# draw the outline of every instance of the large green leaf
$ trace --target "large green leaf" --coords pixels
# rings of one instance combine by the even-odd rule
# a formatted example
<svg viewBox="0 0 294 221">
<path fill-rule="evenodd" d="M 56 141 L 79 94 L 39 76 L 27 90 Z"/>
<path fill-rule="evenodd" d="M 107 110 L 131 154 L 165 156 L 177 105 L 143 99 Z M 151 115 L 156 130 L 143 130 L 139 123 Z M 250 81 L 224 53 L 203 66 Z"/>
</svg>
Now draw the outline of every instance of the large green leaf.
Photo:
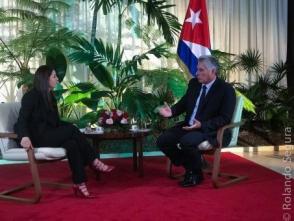
<svg viewBox="0 0 294 221">
<path fill-rule="evenodd" d="M 139 88 L 131 87 L 132 88 L 127 88 L 126 92 L 123 95 L 122 104 L 121 102 L 120 108 L 128 112 L 130 115 L 138 120 L 146 119 L 147 118 L 152 114 L 154 109 L 157 105 L 158 104 L 157 99 L 153 94 L 144 92 L 140 89 Z"/>
<path fill-rule="evenodd" d="M 122 51 L 117 46 L 115 50 L 111 44 L 105 44 L 102 39 L 94 39 L 94 43 L 93 45 L 85 38 L 76 36 L 75 38 L 75 42 L 76 44 L 71 46 L 74 50 L 74 52 L 69 55 L 70 59 L 75 62 L 88 64 L 93 63 L 102 64 L 108 66 L 112 66 L 119 69 L 121 65 L 121 61 L 123 56 L 123 49 Z"/>
<path fill-rule="evenodd" d="M 71 90 L 75 91 L 77 90 L 83 92 L 88 92 L 96 89 L 95 85 L 93 83 L 87 82 L 83 82 L 79 83 L 75 85 L 72 88 L 71 86 Z"/>
<path fill-rule="evenodd" d="M 99 103 L 99 99 L 85 98 L 81 100 L 82 103 L 89 108 L 94 111 L 96 111 Z"/>
<path fill-rule="evenodd" d="M 67 68 L 67 63 L 66 58 L 62 52 L 57 48 L 50 48 L 46 55 L 46 64 L 54 68 L 58 77 L 60 83 L 61 82 L 62 82 L 65 76 Z"/>
<path fill-rule="evenodd" d="M 94 111 L 96 111 L 98 107 L 100 101 L 102 97 L 109 97 L 109 91 L 99 91 L 97 90 L 92 92 L 90 98 L 88 98 L 88 97 L 81 100 L 81 102 L 89 108 L 93 110 Z"/>
<path fill-rule="evenodd" d="M 91 94 L 92 92 L 97 90 L 94 84 L 93 84 L 89 82 L 82 82 L 77 84 L 76 84 L 69 87 L 68 89 L 70 93 L 69 94 L 64 100 L 65 105 L 70 105 L 76 103 L 82 102 L 88 99 L 91 99 Z"/>
<path fill-rule="evenodd" d="M 79 128 L 85 128 L 89 123 L 92 124 L 96 123 L 98 118 L 98 112 L 94 111 L 90 112 L 81 117 L 76 123 Z"/>
<path fill-rule="evenodd" d="M 110 93 L 112 92 L 108 91 L 100 91 L 96 90 L 98 91 L 93 91 L 91 94 L 91 98 L 94 99 L 99 99 L 103 97 L 110 97 L 111 94 Z"/>
<path fill-rule="evenodd" d="M 262 63 L 263 63 L 261 54 L 258 50 L 248 49 L 248 50 L 238 56 L 238 65 L 244 70 L 248 73 L 254 73 L 254 72 L 258 73 L 262 68 Z"/>
<path fill-rule="evenodd" d="M 95 50 L 96 48 L 95 53 L 93 60 L 94 61 L 99 63 L 100 64 L 112 65 L 114 67 L 119 69 L 121 65 L 122 55 L 123 57 L 123 51 L 120 51 L 120 48 L 117 47 L 115 50 L 111 44 L 104 44 L 102 39 L 95 39 L 94 42 Z"/>
<path fill-rule="evenodd" d="M 140 74 L 144 76 L 145 82 L 146 84 L 151 86 L 156 90 L 160 89 L 162 91 L 172 91 L 172 94 L 178 99 L 182 97 L 185 93 L 187 86 L 188 83 L 184 76 L 184 73 L 180 71 L 177 69 L 169 69 L 161 68 L 163 69 L 145 70 L 140 70 Z"/>
<path fill-rule="evenodd" d="M 136 55 L 132 57 L 132 60 L 128 60 L 124 61 L 121 70 L 121 72 L 126 73 L 129 75 L 132 74 L 137 74 L 138 69 L 138 65 L 142 65 L 142 61 L 146 59 L 147 60 L 149 60 L 149 55 L 153 55 L 157 57 L 158 58 L 164 57 L 169 58 L 171 55 L 169 47 L 165 44 L 159 44 L 161 45 L 157 45 L 153 48 L 139 55 Z"/>
<path fill-rule="evenodd" d="M 90 63 L 89 67 L 96 78 L 102 85 L 108 88 L 112 89 L 114 85 L 114 80 L 111 73 L 110 72 L 106 67 L 100 64 L 94 63 Z"/>
<path fill-rule="evenodd" d="M 74 62 L 80 63 L 84 63 L 88 64 L 92 62 L 93 62 L 94 59 L 95 49 L 91 43 L 85 38 L 76 36 L 74 40 L 75 44 L 71 46 L 74 50 L 74 52 L 69 55 L 69 59 Z"/>
<path fill-rule="evenodd" d="M 148 24 L 149 26 L 152 22 L 156 22 L 160 30 L 162 30 L 163 35 L 166 41 L 170 44 L 174 44 L 176 40 L 178 34 L 181 28 L 181 25 L 180 25 L 176 16 L 167 11 L 170 8 L 174 7 L 176 5 L 167 4 L 167 1 L 163 0 L 139 0 L 141 1 L 137 1 L 143 6 L 144 13 L 145 11 L 148 17 Z"/>
<path fill-rule="evenodd" d="M 237 96 L 239 96 L 243 97 L 244 101 L 244 106 L 242 107 L 246 110 L 255 114 L 256 113 L 255 110 L 255 105 L 251 102 L 253 101 L 249 100 L 244 94 L 243 95 L 240 91 L 236 90 L 235 89 Z"/>
<path fill-rule="evenodd" d="M 275 63 L 271 66 L 270 70 L 272 74 L 273 73 L 274 74 L 274 78 L 272 80 L 272 84 L 277 85 L 275 84 L 279 84 L 282 79 L 284 78 L 287 73 L 287 67 L 285 62 L 281 61 Z"/>
<path fill-rule="evenodd" d="M 72 105 L 72 104 L 81 102 L 82 100 L 86 98 L 90 98 L 91 94 L 90 92 L 84 93 L 85 92 L 81 92 L 75 91 L 77 92 L 72 92 L 71 94 L 66 97 L 65 96 L 64 103 L 66 105 Z"/>
</svg>

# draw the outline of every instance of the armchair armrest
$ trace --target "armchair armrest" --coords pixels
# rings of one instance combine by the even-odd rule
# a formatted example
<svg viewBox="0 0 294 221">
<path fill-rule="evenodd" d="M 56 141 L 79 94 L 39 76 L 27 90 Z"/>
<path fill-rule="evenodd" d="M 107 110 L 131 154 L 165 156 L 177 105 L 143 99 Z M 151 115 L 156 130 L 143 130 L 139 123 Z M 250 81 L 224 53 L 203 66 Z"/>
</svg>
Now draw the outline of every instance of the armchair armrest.
<svg viewBox="0 0 294 221">
<path fill-rule="evenodd" d="M 223 144 L 222 145 L 223 141 L 223 135 L 225 130 L 230 128 L 239 127 L 245 123 L 243 122 L 239 122 L 235 123 L 232 123 L 224 126 L 218 129 L 217 134 L 217 141 L 218 145 L 217 148 L 222 148 Z"/>
<path fill-rule="evenodd" d="M 18 135 L 12 132 L 1 132 L 0 134 L 0 138 L 6 138 L 13 139 L 17 139 L 18 136 L 16 136 Z"/>
</svg>

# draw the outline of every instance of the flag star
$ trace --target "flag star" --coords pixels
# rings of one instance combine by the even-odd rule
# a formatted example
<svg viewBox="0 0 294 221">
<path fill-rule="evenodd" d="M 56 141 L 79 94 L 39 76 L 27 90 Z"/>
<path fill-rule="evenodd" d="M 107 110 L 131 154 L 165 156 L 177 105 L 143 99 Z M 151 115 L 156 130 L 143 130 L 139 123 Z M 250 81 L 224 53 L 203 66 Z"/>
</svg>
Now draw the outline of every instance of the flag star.
<svg viewBox="0 0 294 221">
<path fill-rule="evenodd" d="M 185 22 L 189 22 L 192 23 L 192 28 L 194 28 L 194 26 L 198 23 L 202 23 L 202 20 L 201 22 L 200 17 L 201 9 L 196 12 L 196 14 L 191 8 L 190 10 L 190 17 L 185 20 Z"/>
</svg>

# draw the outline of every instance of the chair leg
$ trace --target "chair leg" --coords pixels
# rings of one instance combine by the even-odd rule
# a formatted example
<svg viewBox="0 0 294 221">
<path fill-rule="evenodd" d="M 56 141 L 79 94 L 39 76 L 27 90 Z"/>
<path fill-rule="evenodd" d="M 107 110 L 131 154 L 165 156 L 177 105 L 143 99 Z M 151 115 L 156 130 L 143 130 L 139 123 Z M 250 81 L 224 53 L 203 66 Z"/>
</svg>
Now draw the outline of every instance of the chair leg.
<svg viewBox="0 0 294 221">
<path fill-rule="evenodd" d="M 166 158 L 166 167 L 167 173 L 170 178 L 172 177 L 172 164 L 169 158 Z"/>
<path fill-rule="evenodd" d="M 241 181 L 247 179 L 247 176 L 243 176 L 230 174 L 226 173 L 221 173 L 219 172 L 220 166 L 221 152 L 221 148 L 217 148 L 215 151 L 214 156 L 213 168 L 212 173 L 212 183 L 214 188 L 216 188 L 228 186 Z M 224 177 L 229 178 L 229 180 L 224 182 L 220 182 L 219 179 L 219 177 Z"/>
<path fill-rule="evenodd" d="M 218 180 L 219 172 L 220 160 L 221 154 L 220 150 L 222 149 L 218 148 L 217 148 L 214 153 L 213 167 L 212 172 L 212 182 L 214 187 L 217 188 L 218 186 L 218 182 L 219 184 Z"/>
<path fill-rule="evenodd" d="M 19 202 L 28 203 L 35 203 L 38 201 L 34 198 L 27 198 L 17 197 L 10 195 L 13 193 L 18 192 L 25 189 L 30 187 L 34 185 L 33 184 L 32 182 L 25 184 L 9 189 L 4 191 L 0 193 L 0 199 L 10 200 Z"/>
<path fill-rule="evenodd" d="M 172 170 L 173 169 L 173 165 L 170 160 L 171 159 L 167 158 L 167 162 L 166 165 L 168 177 L 172 179 L 177 179 L 181 178 L 179 179 L 183 178 L 184 174 L 174 174 Z"/>
<path fill-rule="evenodd" d="M 8 200 L 11 200 L 19 202 L 28 203 L 37 203 L 40 201 L 41 197 L 41 187 L 38 169 L 37 166 L 34 156 L 33 149 L 32 151 L 31 149 L 27 152 L 29 161 L 32 178 L 33 181 L 23 185 L 4 191 L 0 193 L 0 198 Z M 34 195 L 35 196 L 31 198 L 17 197 L 10 195 L 13 193 L 18 192 L 32 186 L 33 186 L 35 191 Z"/>
<path fill-rule="evenodd" d="M 42 191 L 41 184 L 47 185 L 51 187 L 62 188 L 67 188 L 71 186 L 70 184 L 66 184 L 50 182 L 40 182 L 40 180 L 37 163 L 34 156 L 33 150 L 30 149 L 27 153 L 32 177 L 32 182 L 27 183 L 7 190 L 1 192 L 0 195 L 0 199 L 10 200 L 19 202 L 28 203 L 38 203 L 40 200 L 42 195 Z M 28 187 L 33 187 L 34 189 L 34 195 L 32 198 L 28 198 L 12 196 L 11 194 L 18 192 L 25 189 L 30 188 Z"/>
<path fill-rule="evenodd" d="M 27 151 L 29 162 L 30 162 L 30 166 L 33 182 L 34 187 L 35 191 L 35 197 L 36 203 L 40 201 L 42 192 L 40 180 L 37 164 L 35 159 L 33 150 L 31 149 L 29 149 L 28 153 Z"/>
</svg>

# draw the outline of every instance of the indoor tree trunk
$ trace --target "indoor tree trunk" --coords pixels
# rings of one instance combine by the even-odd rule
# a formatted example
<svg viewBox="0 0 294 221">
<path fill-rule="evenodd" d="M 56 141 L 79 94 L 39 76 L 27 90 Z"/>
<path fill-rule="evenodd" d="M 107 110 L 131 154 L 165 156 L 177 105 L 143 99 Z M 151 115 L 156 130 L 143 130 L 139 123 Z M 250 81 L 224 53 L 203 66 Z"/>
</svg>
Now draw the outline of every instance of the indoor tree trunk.
<svg viewBox="0 0 294 221">
<path fill-rule="evenodd" d="M 118 34 L 117 43 L 117 47 L 119 50 L 121 46 L 121 42 L 122 28 L 122 11 L 120 2 L 118 0 L 118 15 L 119 13 L 118 18 Z"/>
<path fill-rule="evenodd" d="M 91 40 L 90 38 L 91 44 L 94 44 L 94 40 L 96 36 L 97 19 L 98 15 L 97 17 L 98 11 L 98 2 L 97 0 L 94 7 L 93 18 L 92 23 L 91 36 Z"/>
</svg>

